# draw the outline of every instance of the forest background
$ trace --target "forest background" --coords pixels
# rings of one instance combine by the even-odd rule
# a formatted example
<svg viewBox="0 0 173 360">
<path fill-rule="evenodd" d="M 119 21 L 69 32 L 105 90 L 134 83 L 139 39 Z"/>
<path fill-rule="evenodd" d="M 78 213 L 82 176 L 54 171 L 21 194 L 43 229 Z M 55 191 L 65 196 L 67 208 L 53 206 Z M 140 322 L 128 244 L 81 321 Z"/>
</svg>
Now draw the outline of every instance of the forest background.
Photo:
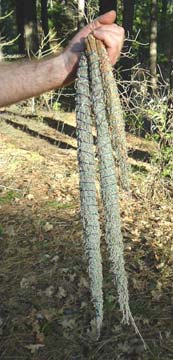
<svg viewBox="0 0 173 360">
<path fill-rule="evenodd" d="M 36 0 L 28 1 L 20 0 L 16 1 L 10 0 L 0 0 L 0 15 L 1 19 L 0 28 L 1 46 L 0 44 L 1 59 L 13 61 L 21 57 L 32 57 L 41 58 L 49 54 L 62 51 L 77 30 L 98 15 L 113 9 L 117 11 L 117 22 L 125 27 L 126 39 L 122 53 L 121 59 L 116 67 L 117 77 L 120 83 L 119 87 L 126 117 L 126 128 L 134 133 L 143 134 L 153 134 L 161 142 L 168 145 L 172 124 L 173 52 L 172 40 L 173 22 L 173 2 L 169 0 L 149 0 L 142 3 L 137 0 L 120 1 L 84 0 L 75 1 L 67 0 L 60 1 Z M 52 98 L 55 110 L 58 106 L 71 111 L 74 107 L 74 87 L 70 87 Z M 170 148 L 164 155 L 169 157 Z M 46 103 L 52 103 L 49 98 Z M 166 172 L 171 170 L 166 168 Z M 166 140 L 162 141 L 163 136 Z"/>
</svg>

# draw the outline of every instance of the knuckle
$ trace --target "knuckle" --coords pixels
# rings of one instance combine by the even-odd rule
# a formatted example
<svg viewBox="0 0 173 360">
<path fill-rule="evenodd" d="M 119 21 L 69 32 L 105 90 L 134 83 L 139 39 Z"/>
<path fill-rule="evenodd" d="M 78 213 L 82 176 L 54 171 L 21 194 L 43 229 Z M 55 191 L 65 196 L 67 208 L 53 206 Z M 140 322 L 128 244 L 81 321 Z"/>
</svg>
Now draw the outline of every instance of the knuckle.
<svg viewBox="0 0 173 360">
<path fill-rule="evenodd" d="M 121 35 L 125 36 L 125 29 L 122 27 L 119 28 Z"/>
<path fill-rule="evenodd" d="M 114 46 L 114 53 L 117 53 L 119 50 L 119 43 L 117 41 L 116 44 Z"/>
<path fill-rule="evenodd" d="M 119 56 L 120 52 L 120 48 L 117 44 L 114 48 L 114 57 L 115 57 Z"/>
<path fill-rule="evenodd" d="M 120 42 L 119 38 L 117 36 L 113 38 L 112 41 L 114 48 L 115 48 L 119 46 L 119 42 Z"/>
</svg>

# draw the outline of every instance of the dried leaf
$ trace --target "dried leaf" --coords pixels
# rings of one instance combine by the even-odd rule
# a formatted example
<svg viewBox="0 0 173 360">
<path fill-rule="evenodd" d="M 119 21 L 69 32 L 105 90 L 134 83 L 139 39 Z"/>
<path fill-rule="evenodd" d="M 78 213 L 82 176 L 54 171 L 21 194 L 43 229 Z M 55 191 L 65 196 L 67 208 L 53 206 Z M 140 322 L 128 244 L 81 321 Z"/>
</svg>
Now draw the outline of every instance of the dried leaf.
<svg viewBox="0 0 173 360">
<path fill-rule="evenodd" d="M 75 319 L 70 319 L 66 318 L 68 319 L 64 319 L 61 323 L 63 327 L 64 328 L 68 328 L 73 329 L 74 328 L 76 323 Z"/>
<path fill-rule="evenodd" d="M 53 285 L 49 286 L 47 289 L 46 287 L 45 294 L 46 296 L 51 297 L 53 294 L 55 290 Z"/>
<path fill-rule="evenodd" d="M 32 344 L 25 346 L 28 350 L 30 350 L 32 354 L 36 354 L 34 353 L 37 352 L 39 349 L 44 347 L 46 345 L 42 344 Z"/>
<path fill-rule="evenodd" d="M 48 232 L 52 230 L 53 229 L 53 225 L 51 223 L 47 222 L 46 223 L 43 228 L 46 232 Z"/>
<path fill-rule="evenodd" d="M 66 297 L 67 295 L 66 291 L 60 286 L 59 289 L 58 294 L 58 298 L 61 299 Z"/>
<path fill-rule="evenodd" d="M 34 199 L 34 195 L 33 194 L 29 194 L 25 197 L 29 200 L 33 200 Z"/>
</svg>

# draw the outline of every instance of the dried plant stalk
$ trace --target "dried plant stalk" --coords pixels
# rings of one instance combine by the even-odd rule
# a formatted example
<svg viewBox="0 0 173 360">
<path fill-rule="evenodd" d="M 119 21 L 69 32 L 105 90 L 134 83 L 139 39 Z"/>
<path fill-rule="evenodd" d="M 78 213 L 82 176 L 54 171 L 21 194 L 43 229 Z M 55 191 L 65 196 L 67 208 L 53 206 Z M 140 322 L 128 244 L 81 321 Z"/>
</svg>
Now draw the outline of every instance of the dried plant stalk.
<svg viewBox="0 0 173 360">
<path fill-rule="evenodd" d="M 85 250 L 89 263 L 89 274 L 91 285 L 92 298 L 96 312 L 96 322 L 98 337 L 99 335 L 103 317 L 103 305 L 102 282 L 102 265 L 100 249 L 100 235 L 99 216 L 96 195 L 96 191 L 95 180 L 96 176 L 95 165 L 95 158 L 93 144 L 92 125 L 91 108 L 88 75 L 88 67 L 85 55 L 82 55 L 80 62 L 78 72 L 76 103 L 77 125 L 78 153 L 78 158 L 80 177 L 81 212 L 83 221 Z"/>
<path fill-rule="evenodd" d="M 129 171 L 127 163 L 128 157 L 127 152 L 127 148 L 125 130 L 124 118 L 117 86 L 113 73 L 112 69 L 105 47 L 101 41 L 96 40 L 97 53 L 98 53 L 100 61 L 100 66 L 103 86 L 105 97 L 106 106 L 106 110 L 108 115 L 108 119 L 110 126 L 112 142 L 113 150 L 115 151 L 116 159 L 118 162 L 120 169 L 120 177 L 122 186 L 126 191 L 130 192 L 129 175 Z"/>
</svg>

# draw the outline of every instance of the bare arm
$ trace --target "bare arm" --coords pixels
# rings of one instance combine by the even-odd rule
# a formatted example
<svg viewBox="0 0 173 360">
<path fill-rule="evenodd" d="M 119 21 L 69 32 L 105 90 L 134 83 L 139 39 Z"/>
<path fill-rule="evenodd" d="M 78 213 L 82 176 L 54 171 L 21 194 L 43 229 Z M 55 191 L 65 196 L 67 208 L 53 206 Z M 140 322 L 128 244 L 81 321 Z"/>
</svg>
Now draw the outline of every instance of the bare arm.
<svg viewBox="0 0 173 360">
<path fill-rule="evenodd" d="M 54 58 L 41 61 L 28 61 L 20 63 L 14 64 L 4 64 L 0 65 L 0 106 L 8 105 L 28 98 L 33 97 L 57 87 L 63 86 L 65 79 L 66 74 L 65 73 L 64 62 L 61 54 Z"/>
<path fill-rule="evenodd" d="M 63 53 L 54 57 L 45 60 L 31 61 L 26 61 L 21 63 L 7 64 L 0 64 L 0 107 L 14 103 L 40 94 L 47 91 L 65 86 L 72 82 L 75 78 L 76 71 L 81 52 L 84 48 L 84 41 L 89 33 L 93 32 L 94 36 L 105 43 L 111 63 L 114 64 L 119 56 L 123 44 L 124 36 L 123 28 L 113 24 L 116 16 L 115 11 L 110 12 L 101 16 L 81 30 L 72 40 Z"/>
</svg>

